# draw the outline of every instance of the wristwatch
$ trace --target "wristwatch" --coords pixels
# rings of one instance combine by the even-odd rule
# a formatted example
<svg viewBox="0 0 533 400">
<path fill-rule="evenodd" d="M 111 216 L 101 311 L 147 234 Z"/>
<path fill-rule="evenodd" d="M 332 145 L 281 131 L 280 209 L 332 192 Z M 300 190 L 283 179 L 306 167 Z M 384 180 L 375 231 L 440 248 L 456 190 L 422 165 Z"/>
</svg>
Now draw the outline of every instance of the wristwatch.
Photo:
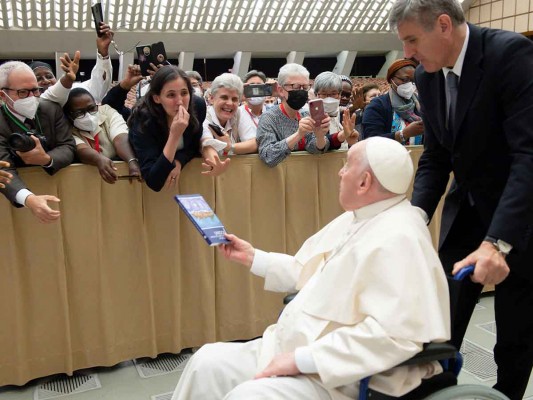
<svg viewBox="0 0 533 400">
<path fill-rule="evenodd" d="M 490 236 L 486 236 L 483 240 L 492 244 L 498 252 L 500 252 L 504 257 L 508 255 L 512 249 L 512 245 L 504 241 Z"/>
</svg>

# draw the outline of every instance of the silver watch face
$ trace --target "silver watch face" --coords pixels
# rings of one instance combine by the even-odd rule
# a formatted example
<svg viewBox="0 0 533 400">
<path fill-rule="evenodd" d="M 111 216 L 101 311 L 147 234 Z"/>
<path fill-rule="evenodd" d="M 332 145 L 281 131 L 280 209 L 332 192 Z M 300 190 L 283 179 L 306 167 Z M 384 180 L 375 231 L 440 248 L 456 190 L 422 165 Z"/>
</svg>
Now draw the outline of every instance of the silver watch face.
<svg viewBox="0 0 533 400">
<path fill-rule="evenodd" d="M 512 248 L 513 247 L 509 244 L 501 240 L 497 240 L 496 245 L 498 247 L 499 251 L 506 255 L 508 255 L 510 252 Z"/>
</svg>

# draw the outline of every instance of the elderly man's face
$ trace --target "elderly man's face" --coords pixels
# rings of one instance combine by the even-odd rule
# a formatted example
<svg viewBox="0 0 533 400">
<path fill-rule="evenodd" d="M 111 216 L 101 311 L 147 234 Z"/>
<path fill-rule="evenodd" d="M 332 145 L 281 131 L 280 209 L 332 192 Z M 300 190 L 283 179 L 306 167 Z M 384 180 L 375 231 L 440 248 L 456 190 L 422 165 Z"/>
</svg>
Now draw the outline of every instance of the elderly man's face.
<svg viewBox="0 0 533 400">
<path fill-rule="evenodd" d="M 37 96 L 41 94 L 36 89 L 38 88 L 37 81 L 34 75 L 30 71 L 19 69 L 11 72 L 8 79 L 7 86 L 0 91 L 0 97 L 8 106 L 12 106 L 14 101 L 30 96 L 34 96 L 37 91 Z M 24 91 L 31 91 L 24 96 L 18 94 L 19 92 Z"/>
<path fill-rule="evenodd" d="M 365 160 L 364 146 L 367 144 L 363 141 L 362 141 L 351 147 L 348 153 L 347 162 L 339 172 L 340 181 L 339 202 L 342 208 L 347 211 L 351 211 L 359 208 L 361 203 L 357 191 L 358 186 L 363 178 L 368 169 Z"/>
<path fill-rule="evenodd" d="M 278 92 L 280 96 L 286 99 L 288 98 L 288 92 L 295 90 L 306 90 L 306 91 L 310 89 L 309 79 L 307 77 L 299 75 L 290 75 L 287 79 L 285 84 L 281 85 L 278 84 Z"/>
<path fill-rule="evenodd" d="M 398 36 L 403 44 L 405 58 L 413 58 L 420 62 L 426 71 L 431 73 L 439 70 L 446 65 L 446 60 L 449 52 L 448 48 L 449 44 L 444 40 L 446 35 L 437 19 L 432 30 L 428 31 L 423 28 L 417 21 L 411 20 L 405 20 L 398 24 Z"/>
</svg>

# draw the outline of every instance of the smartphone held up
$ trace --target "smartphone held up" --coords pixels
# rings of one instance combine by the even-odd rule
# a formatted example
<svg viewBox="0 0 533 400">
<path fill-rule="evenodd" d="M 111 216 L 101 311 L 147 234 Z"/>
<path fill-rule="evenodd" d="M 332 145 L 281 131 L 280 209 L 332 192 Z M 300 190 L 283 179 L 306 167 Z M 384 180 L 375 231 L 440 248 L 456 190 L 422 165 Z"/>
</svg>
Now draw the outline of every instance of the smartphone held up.
<svg viewBox="0 0 533 400">
<path fill-rule="evenodd" d="M 324 110 L 323 100 L 321 99 L 314 99 L 309 101 L 308 106 L 309 104 L 309 110 L 311 118 L 315 121 L 315 126 L 320 128 L 322 120 L 326 117 Z"/>
<path fill-rule="evenodd" d="M 148 71 L 150 67 L 150 64 L 159 65 L 166 65 L 170 64 L 167 59 L 167 55 L 165 49 L 164 42 L 157 42 L 157 43 L 141 45 L 136 46 L 136 51 L 138 56 L 138 60 L 141 70 L 142 76 L 147 76 L 149 75 Z"/>
<path fill-rule="evenodd" d="M 272 84 L 248 84 L 244 86 L 243 93 L 246 98 L 259 97 L 267 97 L 272 96 L 273 90 Z"/>
<path fill-rule="evenodd" d="M 104 20 L 103 15 L 102 4 L 99 2 L 94 4 L 91 8 L 92 13 L 95 25 L 96 32 L 99 37 L 103 37 L 103 33 L 100 30 L 100 24 L 105 21 Z"/>
</svg>

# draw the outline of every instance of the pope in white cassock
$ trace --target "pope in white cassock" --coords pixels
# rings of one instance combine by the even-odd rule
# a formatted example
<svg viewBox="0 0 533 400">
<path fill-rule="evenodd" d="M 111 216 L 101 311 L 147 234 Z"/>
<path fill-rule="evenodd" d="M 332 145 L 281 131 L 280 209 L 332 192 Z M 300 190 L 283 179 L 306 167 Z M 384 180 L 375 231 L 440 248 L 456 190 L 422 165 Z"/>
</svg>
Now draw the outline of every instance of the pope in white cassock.
<svg viewBox="0 0 533 400">
<path fill-rule="evenodd" d="M 340 171 L 340 204 L 346 211 L 305 242 L 295 256 L 260 251 L 234 235 L 226 235 L 232 243 L 219 248 L 225 257 L 251 268 L 251 272 L 265 278 L 265 289 L 284 292 L 300 291 L 282 312 L 277 323 L 267 328 L 262 338 L 244 343 L 218 343 L 206 345 L 196 352 L 187 365 L 171 399 L 353 399 L 358 392 L 358 381 L 371 375 L 370 387 L 390 395 L 399 396 L 418 386 L 422 379 L 442 371 L 437 363 L 414 366 L 394 367 L 421 351 L 423 343 L 448 340 L 450 336 L 449 305 L 447 282 L 423 217 L 405 197 L 413 175 L 413 165 L 407 150 L 396 141 L 379 137 L 374 137 L 358 143 L 349 150 L 347 163 Z"/>
</svg>

